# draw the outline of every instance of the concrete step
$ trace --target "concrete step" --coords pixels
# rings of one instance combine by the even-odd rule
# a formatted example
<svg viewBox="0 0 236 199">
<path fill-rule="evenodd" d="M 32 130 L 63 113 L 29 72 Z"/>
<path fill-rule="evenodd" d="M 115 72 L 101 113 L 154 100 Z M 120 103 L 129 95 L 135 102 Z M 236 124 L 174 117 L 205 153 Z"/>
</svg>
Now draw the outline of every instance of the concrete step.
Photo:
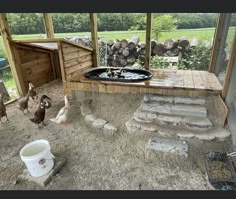
<svg viewBox="0 0 236 199">
<path fill-rule="evenodd" d="M 158 152 L 160 151 L 162 152 L 175 154 L 180 155 L 186 157 L 188 157 L 188 145 L 185 141 L 181 141 L 173 139 L 169 139 L 165 138 L 154 137 L 149 140 L 146 146 L 146 148 L 151 149 Z"/>
<path fill-rule="evenodd" d="M 171 116 L 164 115 L 161 115 L 157 116 L 157 123 L 160 125 L 165 125 L 180 126 L 183 128 L 188 128 L 194 130 L 198 130 L 203 131 L 208 130 L 212 128 L 212 124 L 208 118 L 190 117 Z"/>
<path fill-rule="evenodd" d="M 207 111 L 205 107 L 201 105 L 181 105 L 177 104 L 173 105 L 169 104 L 161 104 L 156 102 L 154 103 L 144 103 L 140 106 L 140 110 L 143 112 L 148 112 L 160 114 L 185 116 L 202 117 L 207 117 Z"/>
</svg>

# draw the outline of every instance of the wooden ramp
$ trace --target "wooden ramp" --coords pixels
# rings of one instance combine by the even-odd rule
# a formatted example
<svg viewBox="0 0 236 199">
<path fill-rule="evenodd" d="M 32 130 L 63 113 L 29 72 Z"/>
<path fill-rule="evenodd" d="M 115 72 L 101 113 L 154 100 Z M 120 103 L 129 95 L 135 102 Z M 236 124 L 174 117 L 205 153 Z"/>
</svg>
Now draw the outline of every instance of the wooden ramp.
<svg viewBox="0 0 236 199">
<path fill-rule="evenodd" d="M 123 82 L 103 81 L 91 80 L 87 78 L 82 74 L 80 74 L 69 81 L 66 81 L 64 85 L 66 91 L 74 90 L 89 91 L 97 92 L 114 93 L 150 93 L 163 95 L 184 96 L 201 96 L 216 95 L 220 94 L 222 90 L 222 86 L 216 77 L 214 73 L 210 73 L 206 71 L 190 70 L 157 69 L 155 70 L 151 70 L 153 76 L 151 80 L 140 82 L 131 83 Z"/>
</svg>

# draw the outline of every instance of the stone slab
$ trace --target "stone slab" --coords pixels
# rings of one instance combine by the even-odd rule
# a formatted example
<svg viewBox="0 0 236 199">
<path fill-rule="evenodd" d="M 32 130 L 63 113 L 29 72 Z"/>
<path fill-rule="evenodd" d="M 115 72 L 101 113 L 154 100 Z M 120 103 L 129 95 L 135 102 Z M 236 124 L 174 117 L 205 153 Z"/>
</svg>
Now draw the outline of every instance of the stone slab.
<svg viewBox="0 0 236 199">
<path fill-rule="evenodd" d="M 212 128 L 212 124 L 208 118 L 192 117 L 174 116 L 163 115 L 159 115 L 157 118 L 158 123 L 161 125 L 168 125 L 177 126 L 182 125 L 182 127 L 185 127 L 190 128 L 196 130 L 207 130 L 211 128 Z"/>
<path fill-rule="evenodd" d="M 207 117 L 207 111 L 205 107 L 200 105 L 172 105 L 171 108 L 171 114 L 174 115 L 186 116 L 201 117 Z"/>
<path fill-rule="evenodd" d="M 224 141 L 228 139 L 230 137 L 231 133 L 227 130 L 223 128 L 221 129 L 212 130 L 209 132 L 205 133 L 201 133 L 185 132 L 177 133 L 177 136 L 182 139 L 190 139 L 194 138 L 198 139 L 202 141 L 214 141 L 212 140 Z"/>
<path fill-rule="evenodd" d="M 148 104 L 142 104 L 140 108 L 142 111 L 153 112 L 151 113 L 166 114 L 171 114 L 171 106 L 168 104 L 162 105 L 158 103 L 152 103 Z"/>
<path fill-rule="evenodd" d="M 206 100 L 204 99 L 206 98 L 194 97 L 174 97 L 174 103 L 177 104 L 188 104 L 201 105 L 205 105 Z"/>
<path fill-rule="evenodd" d="M 173 97 L 167 96 L 163 96 L 148 94 L 150 95 L 144 95 L 144 102 L 157 102 L 172 103 L 173 101 Z"/>
<path fill-rule="evenodd" d="M 48 173 L 40 177 L 35 177 L 31 176 L 27 169 L 24 169 L 22 174 L 18 176 L 18 179 L 27 180 L 27 181 L 35 183 L 43 187 L 45 187 L 50 181 L 55 174 L 59 172 L 59 171 L 65 163 L 66 161 L 66 159 L 60 157 L 56 157 L 54 160 L 54 166 L 52 170 Z"/>
<path fill-rule="evenodd" d="M 154 151 L 159 151 L 163 152 L 176 154 L 179 155 L 186 157 L 188 157 L 188 144 L 184 141 L 175 140 L 171 139 L 163 138 L 154 137 L 156 138 L 151 138 L 146 146 L 149 149 L 156 150 Z"/>
</svg>

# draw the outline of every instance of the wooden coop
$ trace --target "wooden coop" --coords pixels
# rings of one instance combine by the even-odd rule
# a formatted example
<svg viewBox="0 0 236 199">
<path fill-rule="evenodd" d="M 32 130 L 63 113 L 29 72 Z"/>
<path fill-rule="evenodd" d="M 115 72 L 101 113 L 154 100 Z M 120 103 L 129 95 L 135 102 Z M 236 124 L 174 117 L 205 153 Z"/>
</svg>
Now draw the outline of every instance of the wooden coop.
<svg viewBox="0 0 236 199">
<path fill-rule="evenodd" d="M 236 39 L 235 35 L 227 68 L 225 81 L 222 87 L 214 72 L 216 63 L 220 52 L 220 47 L 223 42 L 222 40 L 225 28 L 225 23 L 227 14 L 219 14 L 218 20 L 215 33 L 210 63 L 208 71 L 188 70 L 152 69 L 153 79 L 135 83 L 103 81 L 99 81 L 87 79 L 84 75 L 85 72 L 95 67 L 99 67 L 99 54 L 97 32 L 97 23 L 96 14 L 90 13 L 91 34 L 93 49 L 73 43 L 61 38 L 54 38 L 54 33 L 52 19 L 50 13 L 43 13 L 47 39 L 17 40 L 13 40 L 10 33 L 7 21 L 6 14 L 0 14 L 1 33 L 3 38 L 8 58 L 19 95 L 26 95 L 27 87 L 27 81 L 31 81 L 36 87 L 58 78 L 62 79 L 65 93 L 70 93 L 74 90 L 111 93 L 151 93 L 163 95 L 184 96 L 201 96 L 218 95 L 224 100 L 227 94 L 229 84 L 236 52 Z M 147 24 L 146 29 L 145 70 L 149 70 L 151 49 L 151 30 L 152 18 L 151 13 L 146 13 L 146 20 Z"/>
</svg>

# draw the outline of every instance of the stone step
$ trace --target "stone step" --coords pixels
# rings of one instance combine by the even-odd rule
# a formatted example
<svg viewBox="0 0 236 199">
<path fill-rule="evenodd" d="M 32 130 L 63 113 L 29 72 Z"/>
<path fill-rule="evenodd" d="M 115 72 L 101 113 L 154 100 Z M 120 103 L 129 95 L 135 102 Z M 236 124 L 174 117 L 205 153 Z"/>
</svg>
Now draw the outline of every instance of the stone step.
<svg viewBox="0 0 236 199">
<path fill-rule="evenodd" d="M 157 117 L 157 114 L 148 112 L 143 112 L 138 109 L 135 113 L 134 111 L 133 118 L 134 120 L 138 122 L 148 123 L 152 123 L 152 122 L 156 121 Z"/>
<path fill-rule="evenodd" d="M 145 96 L 144 94 L 144 102 L 147 103 L 157 102 L 161 104 L 165 103 L 182 104 L 186 104 L 191 105 L 189 104 L 198 105 L 205 105 L 206 99 L 202 97 L 182 97 L 164 96 L 150 94 L 146 94 Z"/>
<path fill-rule="evenodd" d="M 208 118 L 190 117 L 169 116 L 166 115 L 161 115 L 157 116 L 157 121 L 159 125 L 165 125 L 180 126 L 184 128 L 188 128 L 194 130 L 198 130 L 203 131 L 208 130 L 212 128 L 212 124 Z"/>
<path fill-rule="evenodd" d="M 145 103 L 140 106 L 140 110 L 143 112 L 148 112 L 160 114 L 185 116 L 202 117 L 207 117 L 207 111 L 205 107 L 201 105 L 176 105 L 164 104 L 162 105 L 158 103 L 148 103 L 150 104 Z"/>
<path fill-rule="evenodd" d="M 207 111 L 205 107 L 200 105 L 172 105 L 171 108 L 171 114 L 174 115 L 188 116 L 199 117 L 207 117 Z"/>
<path fill-rule="evenodd" d="M 221 129 L 212 129 L 208 131 L 206 132 L 208 133 L 203 133 L 199 132 L 199 133 L 187 131 L 182 131 L 177 133 L 177 136 L 182 139 L 191 139 L 195 138 L 202 141 L 226 141 L 231 135 L 230 131 L 224 128 L 219 128 Z"/>
<path fill-rule="evenodd" d="M 148 124 L 135 121 L 134 119 L 130 119 L 127 123 L 126 121 L 126 126 L 129 132 L 136 132 L 141 131 L 150 132 L 150 133 L 152 132 L 156 132 L 158 129 L 157 125 L 152 124 Z"/>
<path fill-rule="evenodd" d="M 188 145 L 185 141 L 181 141 L 172 139 L 163 138 L 155 137 L 156 138 L 151 138 L 146 146 L 146 148 L 151 149 L 155 151 L 159 151 L 163 152 L 176 154 L 179 155 L 186 157 L 188 157 Z"/>
<path fill-rule="evenodd" d="M 177 104 L 185 104 L 192 105 L 190 104 L 197 105 L 205 105 L 206 100 L 204 99 L 206 98 L 194 97 L 174 97 L 174 103 Z"/>
<path fill-rule="evenodd" d="M 146 103 L 153 102 L 160 102 L 169 103 L 173 103 L 173 97 L 171 96 L 163 96 L 150 94 L 146 94 L 145 96 L 144 94 L 144 102 L 148 102 Z"/>
</svg>

